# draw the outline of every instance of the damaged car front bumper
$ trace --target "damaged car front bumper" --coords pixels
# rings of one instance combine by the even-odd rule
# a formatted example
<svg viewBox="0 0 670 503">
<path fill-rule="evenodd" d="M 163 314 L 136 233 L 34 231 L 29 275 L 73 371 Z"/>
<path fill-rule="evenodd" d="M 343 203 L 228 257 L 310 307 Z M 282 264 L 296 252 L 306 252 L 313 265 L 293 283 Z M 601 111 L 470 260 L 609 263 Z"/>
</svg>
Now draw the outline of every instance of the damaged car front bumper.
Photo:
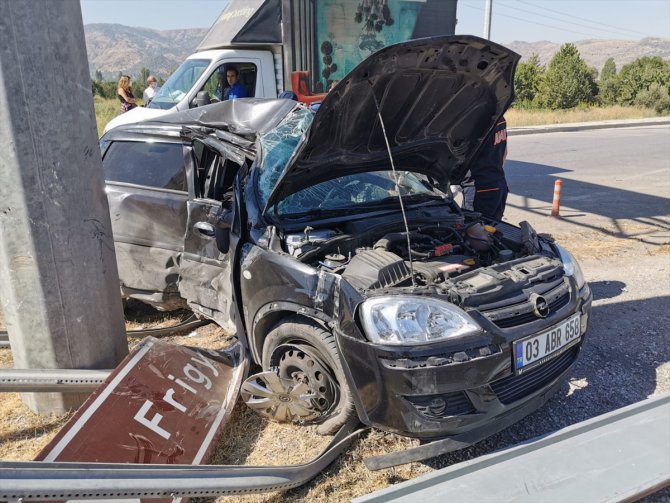
<svg viewBox="0 0 670 503">
<path fill-rule="evenodd" d="M 476 311 L 467 313 L 484 329 L 479 334 L 461 341 L 448 341 L 412 346 L 395 347 L 373 343 L 367 339 L 356 322 L 345 323 L 346 330 L 335 330 L 349 384 L 352 389 L 359 416 L 364 423 L 390 431 L 428 441 L 446 437 L 465 435 L 469 443 L 474 443 L 495 433 L 541 407 L 558 388 L 576 360 L 584 340 L 591 309 L 592 297 L 589 287 L 585 286 L 570 297 L 567 303 L 542 320 L 536 319 L 521 327 L 501 328 L 487 318 L 487 313 Z M 539 363 L 522 372 L 515 368 L 514 348 L 516 342 L 550 334 L 553 329 L 574 318 L 578 312 L 580 321 L 579 336 L 553 352 Z"/>
</svg>

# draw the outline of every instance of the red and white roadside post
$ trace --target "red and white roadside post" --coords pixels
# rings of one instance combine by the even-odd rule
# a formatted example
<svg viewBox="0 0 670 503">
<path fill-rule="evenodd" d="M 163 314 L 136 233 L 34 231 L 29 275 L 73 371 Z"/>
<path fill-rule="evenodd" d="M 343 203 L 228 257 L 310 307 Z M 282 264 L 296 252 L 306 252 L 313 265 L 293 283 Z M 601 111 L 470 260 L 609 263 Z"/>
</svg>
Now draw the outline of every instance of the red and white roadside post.
<svg viewBox="0 0 670 503">
<path fill-rule="evenodd" d="M 553 200 L 551 214 L 552 217 L 560 217 L 560 200 L 562 185 L 562 181 L 559 179 L 555 181 L 554 187 Z"/>
</svg>

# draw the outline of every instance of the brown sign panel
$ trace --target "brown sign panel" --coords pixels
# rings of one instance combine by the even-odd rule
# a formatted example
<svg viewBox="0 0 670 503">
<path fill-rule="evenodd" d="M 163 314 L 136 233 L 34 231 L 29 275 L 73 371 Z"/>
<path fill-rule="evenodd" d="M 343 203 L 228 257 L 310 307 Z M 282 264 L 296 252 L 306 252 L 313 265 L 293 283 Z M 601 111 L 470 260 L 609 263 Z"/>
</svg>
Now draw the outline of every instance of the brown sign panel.
<svg viewBox="0 0 670 503">
<path fill-rule="evenodd" d="M 206 350 L 174 345 L 152 338 L 146 338 L 116 369 L 35 459 L 47 461 L 73 461 L 176 464 L 198 464 L 206 462 L 223 425 L 227 422 L 234 406 L 247 364 L 244 349 L 239 343 L 224 352 Z"/>
</svg>

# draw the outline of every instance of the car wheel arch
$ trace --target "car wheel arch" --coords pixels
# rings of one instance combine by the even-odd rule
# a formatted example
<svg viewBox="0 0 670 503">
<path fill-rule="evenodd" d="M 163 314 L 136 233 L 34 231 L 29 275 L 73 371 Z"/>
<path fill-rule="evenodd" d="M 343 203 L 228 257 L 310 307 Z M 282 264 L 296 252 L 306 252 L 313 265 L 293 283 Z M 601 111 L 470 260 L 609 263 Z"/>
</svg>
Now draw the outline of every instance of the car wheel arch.
<svg viewBox="0 0 670 503">
<path fill-rule="evenodd" d="M 326 325 L 333 319 L 321 311 L 317 310 L 313 308 L 290 302 L 271 302 L 260 308 L 256 314 L 252 325 L 251 344 L 251 351 L 254 362 L 261 364 L 263 347 L 265 339 L 271 330 L 277 325 L 288 318 L 297 316 L 321 324 L 325 329 L 330 330 Z"/>
</svg>

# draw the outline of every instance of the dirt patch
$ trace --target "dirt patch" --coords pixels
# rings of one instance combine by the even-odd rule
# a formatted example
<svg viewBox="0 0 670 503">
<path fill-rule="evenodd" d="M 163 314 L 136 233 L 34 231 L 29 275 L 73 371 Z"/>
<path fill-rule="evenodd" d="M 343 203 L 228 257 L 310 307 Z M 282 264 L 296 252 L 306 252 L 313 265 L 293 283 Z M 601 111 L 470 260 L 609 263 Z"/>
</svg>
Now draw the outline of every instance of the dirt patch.
<svg viewBox="0 0 670 503">
<path fill-rule="evenodd" d="M 649 250 L 649 254 L 653 256 L 666 255 L 670 255 L 670 244 L 663 244 L 665 245 L 658 246 L 653 248 Z"/>
<path fill-rule="evenodd" d="M 651 255 L 665 255 L 670 253 L 670 244 L 664 243 L 658 239 L 658 243 L 649 243 L 650 236 L 659 231 L 646 225 L 632 224 L 606 230 L 577 230 L 569 232 L 559 232 L 551 234 L 555 241 L 565 247 L 579 260 L 590 258 L 601 258 L 612 257 L 624 254 L 630 256 L 635 253 L 639 253 Z"/>
</svg>

